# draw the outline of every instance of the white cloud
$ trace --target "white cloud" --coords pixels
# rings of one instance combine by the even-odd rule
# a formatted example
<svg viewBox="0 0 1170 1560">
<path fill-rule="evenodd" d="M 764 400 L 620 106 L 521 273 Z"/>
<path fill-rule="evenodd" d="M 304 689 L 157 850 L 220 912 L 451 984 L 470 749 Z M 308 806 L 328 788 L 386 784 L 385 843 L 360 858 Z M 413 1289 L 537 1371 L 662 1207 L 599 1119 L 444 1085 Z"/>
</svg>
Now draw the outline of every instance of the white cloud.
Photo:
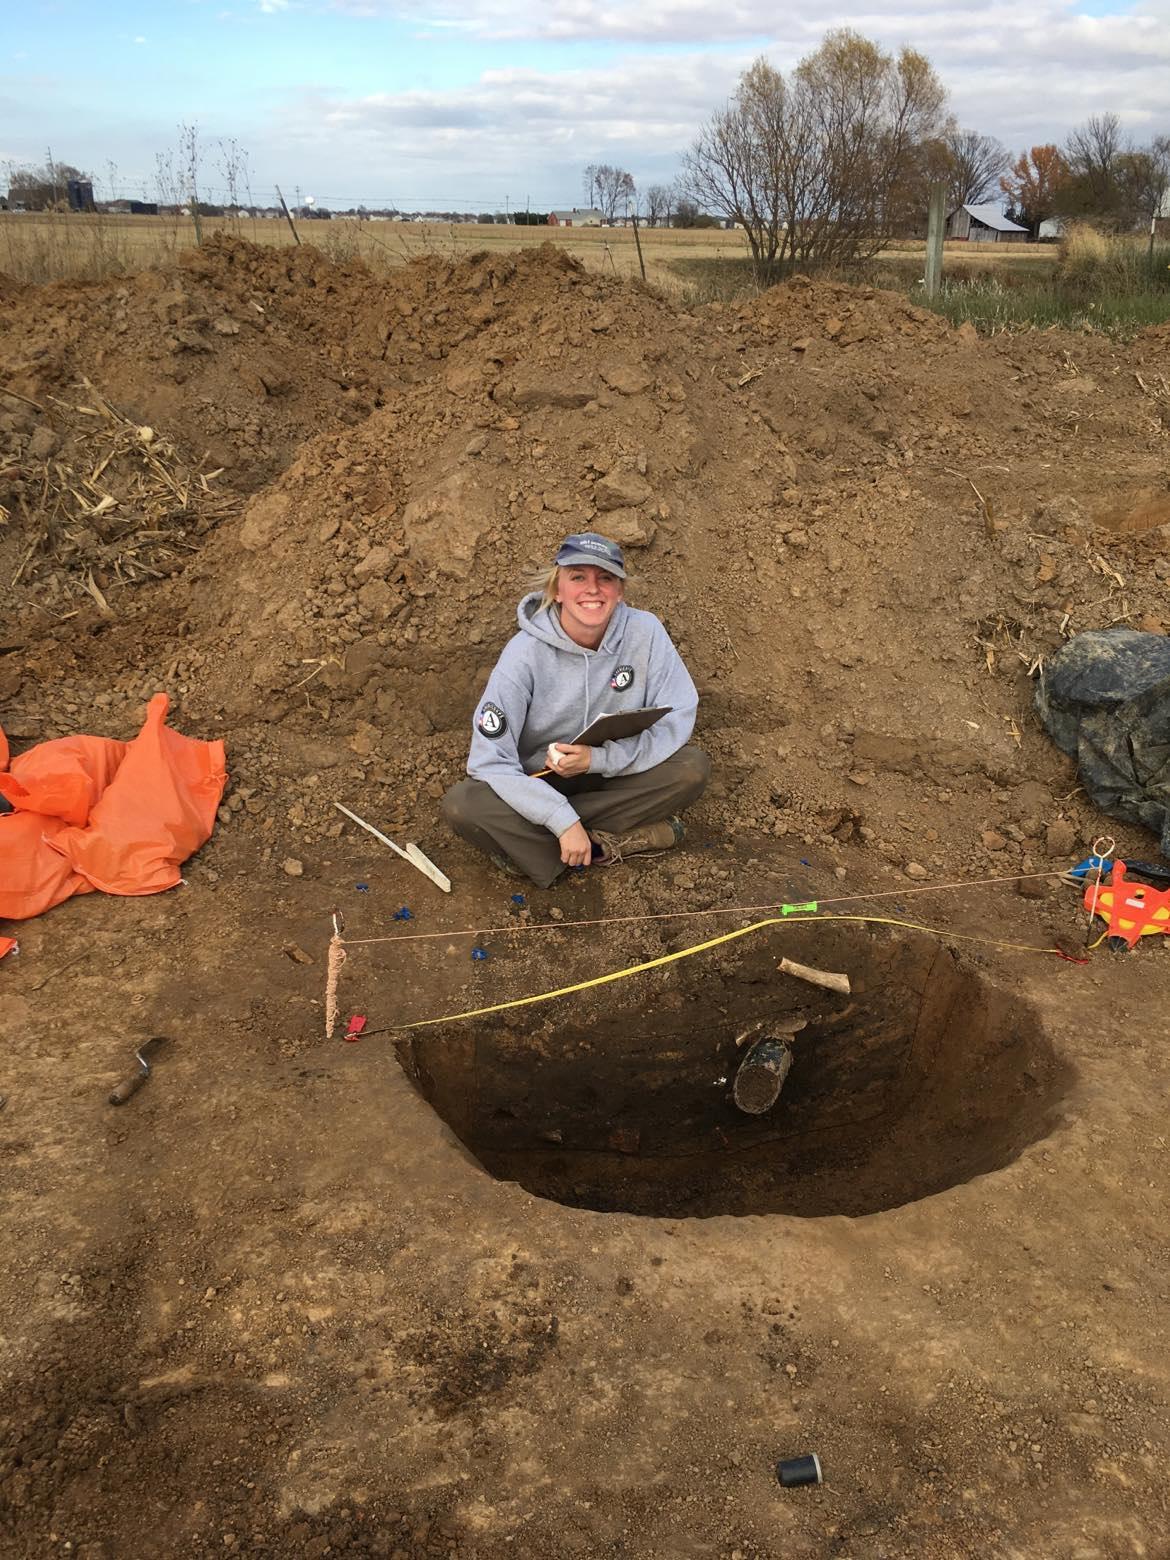
<svg viewBox="0 0 1170 1560">
<path fill-rule="evenodd" d="M 722 44 L 755 39 L 795 42 L 802 48 L 832 27 L 851 26 L 870 36 L 918 42 L 926 30 L 954 37 L 960 21 L 966 17 L 975 36 L 994 40 L 998 23 L 1030 16 L 1039 28 L 1102 22 L 1119 33 L 1132 29 L 1136 37 L 1150 36 L 1170 23 L 1166 0 L 1136 0 L 1123 12 L 1099 19 L 1087 14 L 1094 0 L 1083 8 L 1072 0 L 1025 0 L 1025 7 L 987 6 L 979 0 L 951 0 L 944 8 L 934 0 L 870 0 L 817 13 L 778 7 L 774 0 L 584 0 L 424 0 L 331 0 L 332 9 L 345 14 L 392 16 L 422 26 L 447 26 L 487 38 Z"/>
<path fill-rule="evenodd" d="M 831 20 L 777 14 L 769 5 L 768 19 L 783 31 L 765 39 L 743 37 L 737 46 L 684 51 L 635 46 L 608 65 L 573 69 L 489 68 L 468 86 L 355 96 L 320 90 L 309 105 L 302 94 L 277 130 L 281 144 L 318 170 L 311 175 L 324 187 L 435 197 L 445 191 L 474 200 L 518 182 L 533 191 L 533 205 L 573 203 L 584 163 L 604 159 L 629 168 L 641 185 L 671 176 L 702 122 L 732 91 L 740 71 L 761 51 L 784 69 L 816 46 Z M 1170 130 L 1170 0 L 1149 0 L 1128 13 L 1090 17 L 1051 0 L 1026 0 L 942 11 L 922 0 L 899 0 L 899 9 L 853 17 L 858 29 L 893 48 L 908 39 L 930 57 L 951 95 L 951 107 L 962 124 L 1000 137 L 1011 150 L 1063 137 L 1091 113 L 1115 109 L 1137 140 Z M 412 7 L 409 19 L 499 25 L 522 14 L 513 0 L 460 0 L 459 7 Z M 549 0 L 534 25 L 608 25 L 609 10 L 582 0 Z M 651 0 L 648 15 L 711 22 L 709 0 Z M 731 0 L 730 24 L 745 29 L 762 21 L 766 8 L 754 0 Z"/>
</svg>

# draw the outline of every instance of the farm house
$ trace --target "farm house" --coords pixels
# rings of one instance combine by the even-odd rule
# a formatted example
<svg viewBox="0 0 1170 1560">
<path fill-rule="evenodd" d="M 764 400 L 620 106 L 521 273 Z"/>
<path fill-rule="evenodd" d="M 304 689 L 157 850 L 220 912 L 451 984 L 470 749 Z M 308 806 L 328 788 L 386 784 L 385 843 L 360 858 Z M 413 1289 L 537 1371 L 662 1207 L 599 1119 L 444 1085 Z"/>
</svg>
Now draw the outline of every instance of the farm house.
<svg viewBox="0 0 1170 1560">
<path fill-rule="evenodd" d="M 1026 242 L 1029 236 L 1028 229 L 1013 222 L 1004 216 L 997 206 L 986 204 L 963 204 L 948 215 L 945 236 L 947 240 L 966 240 L 972 242 Z"/>
<path fill-rule="evenodd" d="M 603 213 L 595 208 L 579 209 L 575 208 L 570 210 L 551 210 L 548 217 L 548 226 L 573 226 L 596 227 L 605 225 L 606 219 Z"/>
</svg>

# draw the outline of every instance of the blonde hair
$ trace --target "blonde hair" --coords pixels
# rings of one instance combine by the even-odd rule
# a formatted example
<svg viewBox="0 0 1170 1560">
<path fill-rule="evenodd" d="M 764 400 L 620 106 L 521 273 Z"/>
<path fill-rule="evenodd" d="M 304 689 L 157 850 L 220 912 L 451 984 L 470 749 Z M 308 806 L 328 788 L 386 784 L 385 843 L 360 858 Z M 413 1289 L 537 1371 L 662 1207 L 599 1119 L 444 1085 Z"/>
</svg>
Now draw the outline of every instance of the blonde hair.
<svg viewBox="0 0 1170 1560">
<path fill-rule="evenodd" d="M 529 583 L 530 591 L 541 591 L 541 601 L 538 610 L 550 609 L 556 602 L 560 566 L 554 563 L 549 570 L 534 577 Z M 625 592 L 624 588 L 629 584 L 629 575 L 620 581 L 623 587 L 623 600 Z"/>
</svg>

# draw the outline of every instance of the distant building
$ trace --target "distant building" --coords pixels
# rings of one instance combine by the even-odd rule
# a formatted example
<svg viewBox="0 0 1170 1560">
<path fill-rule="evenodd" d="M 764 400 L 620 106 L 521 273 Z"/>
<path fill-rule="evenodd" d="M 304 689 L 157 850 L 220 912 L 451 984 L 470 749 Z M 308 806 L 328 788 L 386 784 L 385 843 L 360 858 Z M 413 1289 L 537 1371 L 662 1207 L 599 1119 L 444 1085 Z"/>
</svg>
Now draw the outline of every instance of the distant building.
<svg viewBox="0 0 1170 1560">
<path fill-rule="evenodd" d="M 68 179 L 66 186 L 66 191 L 69 210 L 76 212 L 91 212 L 95 211 L 95 206 L 92 182 L 88 180 Z"/>
<path fill-rule="evenodd" d="M 571 210 L 549 211 L 548 226 L 566 226 L 599 227 L 605 225 L 606 219 L 602 212 L 594 208 L 579 209 L 575 207 Z"/>
<path fill-rule="evenodd" d="M 950 213 L 947 220 L 945 234 L 947 239 L 975 242 L 1026 242 L 1029 236 L 1028 229 L 1007 219 L 997 206 L 989 204 L 964 204 Z"/>
<path fill-rule="evenodd" d="M 1055 241 L 1062 237 L 1064 230 L 1064 221 L 1058 217 L 1049 217 L 1041 221 L 1037 230 L 1037 237 L 1039 241 Z"/>
<path fill-rule="evenodd" d="M 157 202 L 142 201 L 133 199 L 128 202 L 128 209 L 130 214 L 156 216 L 158 215 L 158 206 Z"/>
</svg>

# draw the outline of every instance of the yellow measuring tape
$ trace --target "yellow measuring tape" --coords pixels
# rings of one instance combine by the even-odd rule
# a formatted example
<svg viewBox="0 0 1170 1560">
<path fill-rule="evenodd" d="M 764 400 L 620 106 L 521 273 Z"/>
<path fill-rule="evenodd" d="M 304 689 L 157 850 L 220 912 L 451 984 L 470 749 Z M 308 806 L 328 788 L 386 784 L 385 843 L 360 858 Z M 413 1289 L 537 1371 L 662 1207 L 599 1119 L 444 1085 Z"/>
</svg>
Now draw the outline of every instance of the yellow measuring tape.
<svg viewBox="0 0 1170 1560">
<path fill-rule="evenodd" d="M 811 921 L 843 921 L 882 924 L 918 930 L 950 939 L 1017 951 L 1054 954 L 1064 959 L 1063 950 L 1012 943 L 952 932 L 888 917 L 856 915 L 816 914 L 811 915 L 768 918 L 681 950 L 614 972 L 550 991 L 480 1008 L 418 1021 L 395 1027 L 405 1030 L 459 1021 L 544 1002 L 634 976 L 672 963 L 730 942 L 770 926 L 794 924 Z"/>
</svg>

